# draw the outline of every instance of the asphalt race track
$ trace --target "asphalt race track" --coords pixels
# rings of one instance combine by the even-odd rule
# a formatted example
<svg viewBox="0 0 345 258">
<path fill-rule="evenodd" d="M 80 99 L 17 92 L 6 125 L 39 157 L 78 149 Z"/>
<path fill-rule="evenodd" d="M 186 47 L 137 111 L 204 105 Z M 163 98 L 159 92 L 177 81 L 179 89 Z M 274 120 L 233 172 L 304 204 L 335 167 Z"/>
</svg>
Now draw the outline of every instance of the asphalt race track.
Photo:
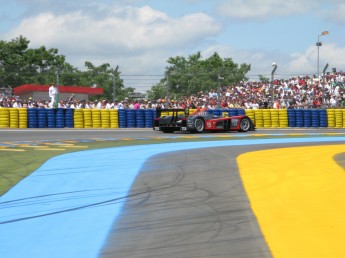
<svg viewBox="0 0 345 258">
<path fill-rule="evenodd" d="M 169 147 L 162 148 L 144 160 L 133 180 L 126 184 L 130 186 L 127 192 L 117 185 L 111 191 L 119 191 L 119 195 L 123 198 L 117 215 L 104 228 L 110 226 L 105 238 L 100 237 L 96 232 L 107 220 L 102 212 L 112 212 L 113 206 L 102 205 L 94 209 L 87 209 L 87 214 L 94 213 L 97 223 L 87 224 L 82 217 L 73 218 L 85 214 L 74 211 L 70 203 L 62 205 L 71 209 L 63 213 L 73 216 L 56 219 L 60 214 L 51 214 L 50 218 L 54 218 L 55 225 L 46 224 L 53 230 L 63 231 L 63 224 L 71 223 L 72 227 L 77 223 L 81 223 L 80 227 L 91 227 L 84 229 L 79 237 L 77 233 L 69 240 L 69 246 L 64 246 L 64 257 L 179 257 L 221 257 L 228 258 L 273 257 L 292 257 L 289 249 L 281 253 L 282 248 L 272 252 L 266 238 L 257 216 L 253 211 L 247 192 L 248 188 L 242 181 L 238 160 L 239 155 L 258 151 L 307 146 L 324 146 L 328 148 L 345 145 L 345 136 L 334 141 L 292 141 L 252 144 L 253 139 L 247 140 L 249 143 L 229 146 L 210 147 L 204 144 L 189 150 L 187 142 L 178 150 L 169 151 Z M 26 132 L 19 130 L 0 130 L 0 142 L 38 140 L 60 140 L 98 138 L 117 138 L 126 137 L 133 138 L 163 136 L 159 133 L 146 130 L 87 130 L 81 135 L 80 130 L 34 130 Z M 17 237 L 23 228 L 22 222 L 6 223 L 11 220 L 0 216 L 0 246 L 1 250 L 14 250 L 15 244 L 8 248 L 1 246 L 7 236 L 12 241 L 21 238 L 25 240 L 25 236 Z M 38 244 L 34 238 L 27 240 L 29 248 L 38 252 L 18 252 L 25 257 L 36 257 L 41 248 L 43 253 L 50 251 L 49 245 L 55 246 L 48 240 L 46 246 Z M 298 130 L 299 133 L 313 134 L 324 133 L 345 134 L 343 129 L 323 129 L 321 130 Z M 295 133 L 295 130 L 259 130 L 249 134 L 282 134 Z M 345 149 L 333 157 L 337 164 L 344 170 Z M 96 254 L 85 253 L 86 247 L 95 242 L 102 243 Z M 75 175 L 78 165 L 86 170 L 87 164 L 78 163 L 73 165 L 65 164 Z M 2 252 L 2 258 L 21 257 L 14 251 Z M 44 242 L 46 228 L 41 228 L 35 236 Z M 118 166 L 128 172 L 133 168 L 127 164 L 130 157 Z M 46 209 L 42 204 L 49 205 L 50 197 L 36 204 L 41 210 Z M 1 232 L 12 228 L 19 230 L 12 235 L 3 236 Z M 290 164 L 280 164 L 271 157 L 272 166 L 288 167 Z M 336 255 L 345 253 L 341 250 L 335 250 L 331 257 L 344 257 Z M 47 171 L 53 175 L 59 171 L 42 167 L 43 171 Z M 97 168 L 97 173 L 102 172 L 111 162 Z M 84 196 L 94 201 L 96 192 Z M 64 243 L 60 236 L 52 240 L 56 243 Z M 0 206 L 9 201 L 5 196 L 0 201 Z M 39 220 L 33 216 L 24 223 L 28 223 Z M 59 257 L 59 251 L 51 253 L 50 257 Z M 69 195 L 59 201 L 65 201 L 75 196 Z M 47 180 L 38 174 L 35 180 Z M 86 186 L 83 191 L 91 191 L 92 187 Z M 145 153 L 145 149 L 138 149 L 138 153 Z M 308 172 L 308 167 L 303 167 L 301 162 L 301 168 Z M 336 207 L 343 206 L 343 203 L 336 203 Z M 73 239 L 82 239 L 83 241 L 73 242 Z M 300 257 L 306 257 L 300 249 Z M 312 158 L 306 154 L 305 160 Z M 63 158 L 68 164 L 68 157 Z M 79 160 L 76 154 L 73 159 Z M 132 157 L 140 158 L 131 153 Z M 78 185 L 86 183 L 79 181 Z M 60 245 L 55 250 L 61 250 Z M 113 172 L 113 168 L 106 168 Z M 108 195 L 108 191 L 101 194 Z M 344 224 L 338 226 L 343 228 Z M 67 223 L 67 218 L 71 220 Z"/>
</svg>

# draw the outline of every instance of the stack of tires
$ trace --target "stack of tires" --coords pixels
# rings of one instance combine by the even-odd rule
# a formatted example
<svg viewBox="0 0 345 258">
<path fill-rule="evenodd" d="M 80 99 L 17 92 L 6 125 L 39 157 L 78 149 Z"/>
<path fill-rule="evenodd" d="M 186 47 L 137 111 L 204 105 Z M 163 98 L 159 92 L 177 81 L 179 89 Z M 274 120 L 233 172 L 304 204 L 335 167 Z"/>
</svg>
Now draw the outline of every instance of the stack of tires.
<svg viewBox="0 0 345 258">
<path fill-rule="evenodd" d="M 303 117 L 304 127 L 312 127 L 312 114 L 310 109 L 305 109 L 304 112 Z"/>
<path fill-rule="evenodd" d="M 287 110 L 288 120 L 288 127 L 296 127 L 296 110 L 294 109 L 289 109 Z"/>
<path fill-rule="evenodd" d="M 0 128 L 8 128 L 10 125 L 10 117 L 9 108 L 0 108 Z"/>
<path fill-rule="evenodd" d="M 19 118 L 18 109 L 16 108 L 10 108 L 9 110 L 9 114 L 10 128 L 18 128 L 19 126 Z"/>
<path fill-rule="evenodd" d="M 335 111 L 332 109 L 327 109 L 327 121 L 328 127 L 330 127 L 334 128 L 335 126 Z"/>
<path fill-rule="evenodd" d="M 47 128 L 47 109 L 43 108 L 38 108 L 37 110 L 38 124 L 38 128 Z"/>
<path fill-rule="evenodd" d="M 74 124 L 74 128 L 84 128 L 84 117 L 83 113 L 84 114 L 82 109 L 75 109 L 73 118 Z"/>
<path fill-rule="evenodd" d="M 27 108 L 18 108 L 19 122 L 19 128 L 27 128 L 28 126 L 28 112 Z"/>
<path fill-rule="evenodd" d="M 255 124 L 256 128 L 262 128 L 264 127 L 263 114 L 263 110 L 259 109 L 258 109 L 254 110 L 254 112 Z"/>
<path fill-rule="evenodd" d="M 102 109 L 101 112 L 101 127 L 104 128 L 110 128 L 110 117 L 109 110 L 107 109 Z"/>
<path fill-rule="evenodd" d="M 313 109 L 312 111 L 311 109 L 311 127 L 315 128 L 320 127 L 320 112 L 318 111 L 321 111 L 317 109 Z"/>
<path fill-rule="evenodd" d="M 145 126 L 145 114 L 143 109 L 139 109 L 135 110 L 136 127 L 139 128 L 144 128 Z"/>
<path fill-rule="evenodd" d="M 319 111 L 320 127 L 328 127 L 328 122 L 327 113 L 326 109 L 320 109 Z"/>
<path fill-rule="evenodd" d="M 154 116 L 155 114 L 153 110 L 151 109 L 145 109 L 144 111 L 145 127 L 148 128 L 154 127 L 153 126 Z"/>
<path fill-rule="evenodd" d="M 119 126 L 121 128 L 127 128 L 127 122 L 126 109 L 120 109 L 118 110 Z"/>
<path fill-rule="evenodd" d="M 92 120 L 92 128 L 101 128 L 101 113 L 100 109 L 93 109 L 91 110 Z"/>
<path fill-rule="evenodd" d="M 112 109 L 109 111 L 110 127 L 111 128 L 119 128 L 118 112 L 118 109 Z"/>
<path fill-rule="evenodd" d="M 84 128 L 92 128 L 93 123 L 92 122 L 92 114 L 91 109 L 83 109 L 83 114 L 84 124 Z"/>
<path fill-rule="evenodd" d="M 54 109 L 47 109 L 47 127 L 50 128 L 56 128 L 56 110 Z"/>
<path fill-rule="evenodd" d="M 297 109 L 295 115 L 296 113 L 296 127 L 304 127 L 304 110 L 302 109 Z"/>
<path fill-rule="evenodd" d="M 343 126 L 343 111 L 341 109 L 337 109 L 334 111 L 335 115 L 335 128 L 342 128 Z"/>
<path fill-rule="evenodd" d="M 271 125 L 272 128 L 279 128 L 279 113 L 278 109 L 270 109 Z"/>
<path fill-rule="evenodd" d="M 228 115 L 229 117 L 236 116 L 237 116 L 237 110 L 235 109 L 229 109 L 228 111 Z"/>
<path fill-rule="evenodd" d="M 240 109 L 236 109 L 238 110 L 236 111 L 238 116 L 244 116 L 245 114 L 245 110 L 241 108 L 238 108 Z"/>
<path fill-rule="evenodd" d="M 126 112 L 127 128 L 135 128 L 136 126 L 136 114 L 134 109 L 127 109 Z"/>
<path fill-rule="evenodd" d="M 65 113 L 63 108 L 57 108 L 56 111 L 56 128 L 64 128 L 65 126 Z"/>
<path fill-rule="evenodd" d="M 246 109 L 245 111 L 245 115 L 249 117 L 253 122 L 255 124 L 256 124 L 255 119 L 254 110 L 252 109 Z"/>
<path fill-rule="evenodd" d="M 279 127 L 282 128 L 287 128 L 289 126 L 288 119 L 288 113 L 286 109 L 280 109 L 278 110 L 279 120 Z"/>
<path fill-rule="evenodd" d="M 268 109 L 264 109 L 262 110 L 263 118 L 263 127 L 266 128 L 270 128 L 272 126 L 271 121 L 271 117 L 270 110 Z"/>
<path fill-rule="evenodd" d="M 35 108 L 29 108 L 28 111 L 28 127 L 31 128 L 36 128 L 38 127 L 38 123 L 37 110 L 39 109 Z"/>
<path fill-rule="evenodd" d="M 74 110 L 76 109 L 70 108 L 66 109 L 65 110 L 65 127 L 70 128 L 74 128 Z"/>
</svg>

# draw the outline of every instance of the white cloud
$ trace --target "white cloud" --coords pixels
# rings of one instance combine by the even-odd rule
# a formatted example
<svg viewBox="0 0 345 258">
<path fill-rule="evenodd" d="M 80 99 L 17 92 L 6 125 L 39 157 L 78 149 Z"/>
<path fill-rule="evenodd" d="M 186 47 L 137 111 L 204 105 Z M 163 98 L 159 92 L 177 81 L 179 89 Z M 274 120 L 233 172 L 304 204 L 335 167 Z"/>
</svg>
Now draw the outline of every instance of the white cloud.
<svg viewBox="0 0 345 258">
<path fill-rule="evenodd" d="M 326 18 L 327 19 L 336 22 L 336 23 L 345 24 L 345 15 L 344 17 L 345 9 L 345 3 L 339 3 L 338 5 L 334 6 L 331 10 L 327 12 L 323 12 L 323 14 Z"/>
<path fill-rule="evenodd" d="M 120 7 L 99 6 L 92 13 L 81 10 L 62 14 L 55 14 L 48 11 L 22 20 L 19 26 L 5 36 L 9 40 L 22 35 L 30 40 L 30 47 L 34 48 L 44 45 L 49 48 L 59 48 L 59 53 L 65 55 L 68 62 L 79 68 L 83 68 L 85 61 L 90 61 L 97 65 L 109 62 L 112 66 L 119 65 L 122 73 L 131 73 L 138 70 L 139 65 L 142 73 L 152 73 L 153 68 L 158 70 L 157 65 L 161 66 L 159 71 L 163 74 L 167 59 L 179 52 L 188 50 L 202 43 L 209 38 L 217 35 L 221 28 L 219 23 L 209 16 L 203 13 L 194 13 L 178 18 L 171 18 L 166 14 L 146 6 L 138 8 L 128 6 Z"/>
<path fill-rule="evenodd" d="M 99 54 L 100 52 L 107 56 L 111 53 L 120 54 L 141 51 L 152 51 L 156 49 L 177 49 L 199 41 L 205 38 L 216 35 L 220 30 L 220 26 L 210 17 L 202 13 L 197 13 L 185 16 L 179 19 L 173 19 L 163 13 L 146 6 L 141 8 L 128 7 L 120 8 L 114 8 L 104 17 L 96 19 L 92 16 L 79 11 L 62 15 L 55 15 L 51 13 L 42 13 L 37 16 L 29 18 L 23 20 L 19 26 L 8 34 L 6 38 L 12 38 L 19 35 L 23 35 L 30 39 L 32 44 L 36 46 L 45 44 L 57 47 L 62 51 L 66 50 L 70 52 L 90 54 L 95 53 Z"/>
<path fill-rule="evenodd" d="M 317 48 L 314 46 L 309 46 L 304 53 L 294 53 L 290 55 L 278 52 L 267 52 L 257 49 L 250 50 L 238 49 L 223 45 L 215 45 L 202 52 L 204 59 L 216 52 L 219 53 L 221 57 L 231 56 L 235 63 L 240 64 L 244 63 L 251 64 L 251 70 L 248 74 L 249 80 L 259 80 L 258 74 L 270 78 L 272 68 L 272 63 L 274 62 L 278 64 L 278 68 L 276 72 L 276 78 L 288 78 L 300 75 L 310 75 L 317 74 Z M 335 67 L 339 71 L 345 71 L 343 60 L 345 60 L 345 47 L 340 47 L 333 44 L 328 44 L 321 47 L 319 54 L 320 74 L 327 63 L 330 65 L 327 71 L 331 71 L 331 68 Z"/>
<path fill-rule="evenodd" d="M 302 13 L 306 12 L 306 1 L 290 0 L 232 0 L 228 1 L 228 0 L 222 3 L 218 8 L 219 13 L 224 16 L 235 19 L 244 20 L 265 20 L 269 19 L 273 16 L 283 17 Z M 314 2 L 308 2 L 308 10 L 314 9 L 318 5 Z"/>
</svg>

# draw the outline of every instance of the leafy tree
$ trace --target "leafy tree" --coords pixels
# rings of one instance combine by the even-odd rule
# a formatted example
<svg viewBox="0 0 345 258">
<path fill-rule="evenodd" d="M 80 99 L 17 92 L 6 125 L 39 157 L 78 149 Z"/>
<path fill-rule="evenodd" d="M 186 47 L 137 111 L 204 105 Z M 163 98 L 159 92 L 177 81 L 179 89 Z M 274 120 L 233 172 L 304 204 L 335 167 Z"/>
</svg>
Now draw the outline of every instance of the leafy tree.
<svg viewBox="0 0 345 258">
<path fill-rule="evenodd" d="M 162 82 L 168 82 L 169 93 L 179 96 L 186 95 L 191 95 L 201 91 L 206 92 L 213 90 L 218 90 L 219 86 L 229 85 L 248 79 L 244 76 L 250 71 L 250 65 L 244 64 L 239 65 L 233 62 L 232 58 L 222 58 L 216 52 L 208 58 L 203 60 L 200 51 L 195 54 L 191 55 L 187 58 L 179 56 L 175 57 L 170 57 L 167 62 L 170 64 L 166 69 L 166 75 Z M 152 90 L 147 93 L 152 95 Z M 157 92 L 157 88 L 153 89 Z"/>
<path fill-rule="evenodd" d="M 270 79 L 262 75 L 259 75 L 259 80 L 264 83 L 269 83 Z"/>
<path fill-rule="evenodd" d="M 122 100 L 135 90 L 134 88 L 125 88 L 122 80 L 120 77 L 120 72 L 116 69 L 111 68 L 108 63 L 97 66 L 93 65 L 89 60 L 85 62 L 86 71 L 82 71 L 65 62 L 65 57 L 58 54 L 58 49 L 54 48 L 47 49 L 44 45 L 35 49 L 29 48 L 30 41 L 24 37 L 21 36 L 8 42 L 4 41 L 0 41 L 0 86 L 9 86 L 14 87 L 25 84 L 51 84 L 57 82 L 57 76 L 59 76 L 59 85 L 84 86 L 89 87 L 95 85 L 104 89 L 104 94 L 97 97 L 105 98 L 113 100 L 114 83 L 115 85 L 115 97 Z"/>
<path fill-rule="evenodd" d="M 19 37 L 8 42 L 4 41 L 0 41 L 0 82 L 2 86 L 9 85 L 13 87 L 29 83 L 38 83 L 43 84 L 51 82 L 54 77 L 54 75 L 56 68 L 63 65 L 65 61 L 65 57 L 62 55 L 58 55 L 58 50 L 53 48 L 47 49 L 43 46 L 37 49 L 29 49 L 29 40 L 22 36 Z"/>
<path fill-rule="evenodd" d="M 147 97 L 150 99 L 158 99 L 165 98 L 166 94 L 167 96 L 167 91 L 166 86 L 164 82 L 161 82 L 157 84 L 151 87 L 152 88 L 148 91 L 147 92 Z"/>
</svg>

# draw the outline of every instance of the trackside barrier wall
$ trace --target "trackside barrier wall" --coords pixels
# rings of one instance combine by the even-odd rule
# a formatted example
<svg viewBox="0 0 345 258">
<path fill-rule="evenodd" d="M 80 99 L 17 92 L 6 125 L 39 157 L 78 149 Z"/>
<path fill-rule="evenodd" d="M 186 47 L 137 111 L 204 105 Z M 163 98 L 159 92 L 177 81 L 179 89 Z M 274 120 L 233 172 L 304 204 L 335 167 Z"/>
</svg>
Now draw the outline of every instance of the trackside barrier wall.
<svg viewBox="0 0 345 258">
<path fill-rule="evenodd" d="M 136 110 L 130 109 L 113 109 L 109 110 L 89 109 L 65 109 L 59 108 L 55 109 L 33 108 L 0 108 L 0 128 L 99 128 L 152 128 L 154 120 L 157 111 L 150 109 L 140 109 Z M 252 119 L 257 128 L 328 128 L 345 128 L 345 109 L 254 109 L 216 109 L 214 110 L 208 110 L 208 112 L 221 117 L 246 115 Z M 188 113 L 192 114 L 196 109 L 190 109 Z M 167 111 L 161 115 L 170 115 Z"/>
</svg>

